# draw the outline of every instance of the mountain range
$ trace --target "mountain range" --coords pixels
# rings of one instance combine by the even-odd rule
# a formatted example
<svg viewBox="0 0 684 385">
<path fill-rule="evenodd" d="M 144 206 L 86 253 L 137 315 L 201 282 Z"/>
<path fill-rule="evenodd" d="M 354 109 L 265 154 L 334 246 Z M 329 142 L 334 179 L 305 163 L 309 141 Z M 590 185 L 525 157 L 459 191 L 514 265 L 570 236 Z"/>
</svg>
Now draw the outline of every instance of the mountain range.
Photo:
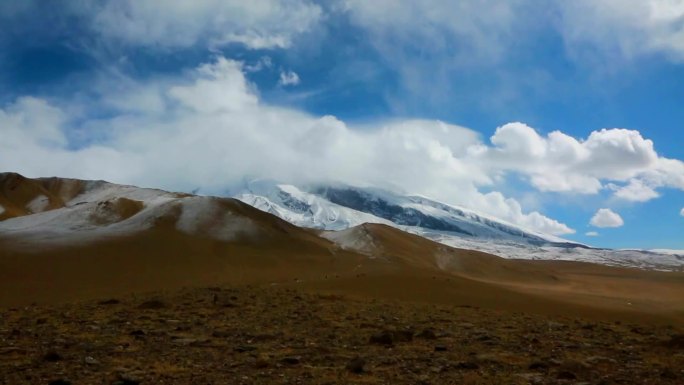
<svg viewBox="0 0 684 385">
<path fill-rule="evenodd" d="M 665 267 L 677 271 L 682 265 L 665 266 L 660 258 L 679 262 L 678 256 L 646 253 L 640 269 L 611 266 L 607 263 L 629 265 L 630 260 L 595 259 L 602 264 L 571 261 L 506 259 L 492 253 L 450 246 L 448 242 L 518 248 L 520 254 L 537 250 L 577 250 L 618 258 L 621 252 L 594 249 L 533 232 L 473 212 L 420 197 L 396 195 L 382 190 L 321 186 L 305 190 L 289 185 L 260 183 L 238 195 L 240 199 L 194 195 L 95 181 L 60 178 L 27 178 L 13 172 L 0 174 L 0 306 L 21 306 L 33 303 L 55 303 L 186 287 L 205 287 L 222 284 L 294 286 L 320 293 L 337 293 L 402 300 L 557 314 L 584 314 L 589 317 L 630 317 L 674 320 L 682 314 L 681 299 L 684 295 L 681 272 L 660 272 Z"/>
<path fill-rule="evenodd" d="M 328 230 L 342 230 L 365 223 L 376 223 L 388 225 L 450 246 L 486 252 L 506 258 L 583 261 L 603 264 L 667 270 L 681 269 L 684 265 L 684 251 L 615 250 L 595 248 L 521 227 L 496 218 L 461 207 L 443 203 L 421 196 L 401 194 L 377 188 L 363 188 L 346 185 L 316 185 L 301 187 L 268 180 L 254 180 L 244 184 L 234 197 L 261 210 L 277 216 L 298 226 Z"/>
</svg>

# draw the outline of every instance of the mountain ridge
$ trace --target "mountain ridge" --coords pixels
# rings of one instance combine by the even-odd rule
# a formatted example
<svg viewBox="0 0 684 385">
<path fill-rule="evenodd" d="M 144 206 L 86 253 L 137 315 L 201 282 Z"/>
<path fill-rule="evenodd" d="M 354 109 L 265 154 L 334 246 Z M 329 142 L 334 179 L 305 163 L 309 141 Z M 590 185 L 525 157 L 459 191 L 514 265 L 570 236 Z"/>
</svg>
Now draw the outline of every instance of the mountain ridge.
<svg viewBox="0 0 684 385">
<path fill-rule="evenodd" d="M 438 202 L 425 197 L 399 194 L 376 188 L 362 188 L 339 184 L 300 187 L 271 180 L 255 180 L 246 184 L 234 197 L 262 210 L 278 216 L 296 225 L 324 230 L 345 230 L 364 223 L 381 223 L 418 235 L 449 246 L 486 252 L 506 258 L 550 260 L 573 260 L 612 265 L 667 270 L 679 270 L 684 268 L 684 254 L 664 253 L 641 250 L 618 250 L 595 248 L 579 243 L 525 229 L 507 222 L 463 208 Z"/>
</svg>

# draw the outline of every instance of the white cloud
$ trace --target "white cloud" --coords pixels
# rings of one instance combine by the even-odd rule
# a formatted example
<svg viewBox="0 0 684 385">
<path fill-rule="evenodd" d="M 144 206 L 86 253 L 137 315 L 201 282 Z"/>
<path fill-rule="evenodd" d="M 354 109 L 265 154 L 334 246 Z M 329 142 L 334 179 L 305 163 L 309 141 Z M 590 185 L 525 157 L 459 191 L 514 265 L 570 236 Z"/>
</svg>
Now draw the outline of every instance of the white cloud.
<svg viewBox="0 0 684 385">
<path fill-rule="evenodd" d="M 649 184 L 653 186 L 664 186 L 684 190 L 684 164 L 681 160 L 664 158 L 660 157 L 651 169 L 644 171 L 641 177 Z"/>
<path fill-rule="evenodd" d="M 333 116 L 316 117 L 295 110 L 260 104 L 256 88 L 246 80 L 239 63 L 219 57 L 215 62 L 200 66 L 187 78 L 173 81 L 141 83 L 135 86 L 100 88 L 111 91 L 102 100 L 120 109 L 114 117 L 87 120 L 76 130 L 97 133 L 97 139 L 75 149 L 64 134 L 68 125 L 60 110 L 39 99 L 22 99 L 4 109 L 0 115 L 3 140 L 10 132 L 13 139 L 0 141 L 0 163 L 4 169 L 17 171 L 32 176 L 57 175 L 96 179 L 189 191 L 199 187 L 207 193 L 221 193 L 248 174 L 298 183 L 332 180 L 361 185 L 379 183 L 469 207 L 535 230 L 555 234 L 566 234 L 574 232 L 568 226 L 536 212 L 525 212 L 518 201 L 495 191 L 482 194 L 476 186 L 494 183 L 492 178 L 468 158 L 473 149 L 482 145 L 478 134 L 471 130 L 437 121 L 408 120 L 374 124 L 363 128 L 351 127 Z M 147 88 L 150 95 L 159 92 L 162 108 L 152 102 L 149 108 L 111 101 L 124 99 Z"/>
<path fill-rule="evenodd" d="M 563 98 L 576 92 L 577 85 L 567 77 L 559 77 L 543 65 L 529 65 L 539 49 L 538 41 L 546 41 L 548 36 L 556 37 L 564 59 L 576 66 L 572 78 L 585 82 L 587 87 L 601 88 L 600 83 L 617 79 L 614 75 L 630 69 L 631 60 L 654 56 L 678 63 L 684 61 L 684 3 L 680 0 L 555 0 L 541 2 L 532 0 L 461 0 L 457 1 L 427 0 L 339 0 L 352 25 L 361 29 L 365 38 L 397 75 L 400 97 L 388 97 L 387 103 L 400 113 L 422 112 L 416 106 L 438 109 L 453 108 L 453 100 L 459 100 L 459 107 L 480 109 L 490 114 L 499 112 L 504 119 L 513 112 L 529 107 L 527 100 Z M 470 82 L 456 80 L 455 76 L 478 79 L 478 87 L 463 87 Z M 596 181 L 587 181 L 586 190 L 596 189 Z M 461 98 L 463 92 L 467 92 L 468 98 Z"/>
<path fill-rule="evenodd" d="M 210 193 L 219 193 L 248 174 L 298 183 L 314 182 L 326 179 L 363 185 L 379 183 L 468 207 L 538 231 L 555 234 L 571 234 L 573 229 L 540 213 L 525 211 L 519 202 L 496 191 L 507 173 L 521 173 L 537 190 L 573 193 L 597 193 L 606 186 L 620 199 L 643 201 L 655 198 L 658 187 L 684 188 L 684 161 L 659 157 L 652 142 L 633 130 L 615 129 L 595 131 L 584 141 L 557 131 L 544 135 L 521 123 L 509 123 L 498 128 L 487 145 L 475 131 L 438 121 L 405 120 L 376 123 L 361 127 L 351 126 L 332 116 L 317 117 L 295 110 L 261 103 L 256 87 L 246 80 L 242 63 L 220 57 L 179 78 L 138 82 L 118 78 L 95 87 L 101 91 L 100 102 L 115 110 L 111 118 L 86 119 L 78 116 L 78 127 L 68 121 L 66 112 L 40 99 L 23 97 L 0 111 L 0 166 L 34 176 L 58 175 L 101 179 L 189 191 L 199 187 Z M 606 212 L 600 210 L 591 222 L 600 223 Z M 88 109 L 85 105 L 67 106 L 70 111 Z"/>
<path fill-rule="evenodd" d="M 506 46 L 506 42 L 520 30 L 527 27 L 520 17 L 522 12 L 528 9 L 525 1 L 479 0 L 464 0 L 457 2 L 447 2 L 439 0 L 405 0 L 401 1 L 387 0 L 366 1 L 362 0 L 343 0 L 344 8 L 348 13 L 352 22 L 368 31 L 368 37 L 379 49 L 394 56 L 403 49 L 398 43 L 418 47 L 425 53 L 450 51 L 462 61 L 496 60 L 500 58 Z M 452 49 L 455 41 L 459 41 L 458 50 Z"/>
<path fill-rule="evenodd" d="M 655 165 L 658 158 L 652 141 L 642 137 L 639 131 L 615 128 L 611 129 L 604 129 L 592 132 L 587 140 L 582 143 L 591 155 L 579 166 L 596 176 L 620 180 L 629 178 L 639 172 L 650 168 Z"/>
<path fill-rule="evenodd" d="M 591 232 L 586 232 L 585 235 L 591 237 L 598 237 L 599 235 L 599 233 L 595 231 L 589 231 Z"/>
<path fill-rule="evenodd" d="M 593 226 L 601 228 L 614 228 L 623 226 L 624 222 L 620 215 L 616 213 L 609 209 L 603 208 L 598 210 L 592 218 L 591 217 L 590 224 Z"/>
<path fill-rule="evenodd" d="M 680 215 L 684 217 L 684 208 L 682 208 L 680 212 Z"/>
<path fill-rule="evenodd" d="M 297 73 L 296 73 L 292 71 L 281 71 L 280 76 L 278 84 L 282 86 L 294 86 L 299 84 L 300 83 L 300 79 Z"/>
<path fill-rule="evenodd" d="M 31 97 L 23 97 L 16 100 L 16 102 L 8 106 L 4 110 L 0 109 L 0 127 L 2 131 L 2 139 L 0 143 L 0 147 L 12 148 L 30 143 L 46 147 L 66 146 L 67 138 L 59 128 L 66 118 L 65 114 L 61 110 L 50 105 L 44 100 Z"/>
<path fill-rule="evenodd" d="M 657 188 L 668 187 L 684 189 L 684 161 L 660 157 L 655 150 L 653 142 L 642 137 L 638 131 L 623 129 L 604 129 L 592 132 L 586 140 L 576 139 L 558 131 L 552 132 L 545 136 L 540 135 L 536 130 L 522 123 L 509 123 L 498 128 L 491 138 L 492 146 L 482 146 L 472 153 L 472 157 L 493 171 L 513 171 L 529 176 L 531 185 L 544 192 L 563 192 L 587 194 L 596 194 L 605 187 L 615 191 L 615 196 L 622 199 L 634 201 L 645 201 L 658 197 Z M 619 182 L 623 184 L 609 183 L 604 186 L 604 181 Z"/>
<path fill-rule="evenodd" d="M 502 66 L 511 56 L 515 56 L 526 40 L 547 16 L 529 0 L 464 0 L 454 1 L 432 0 L 338 0 L 351 25 L 360 29 L 366 43 L 378 52 L 384 63 L 390 67 L 397 77 L 400 97 L 388 98 L 388 103 L 396 110 L 404 114 L 416 110 L 418 105 L 447 108 L 454 108 L 455 88 L 467 83 L 470 75 L 488 69 L 484 83 L 482 88 L 468 86 L 468 96 L 457 104 L 472 103 L 491 113 L 494 105 L 504 107 L 526 96 L 519 86 L 524 82 L 534 83 L 534 88 L 538 90 L 536 80 L 541 71 L 512 76 L 508 70 Z M 463 77 L 463 81 L 454 82 L 455 77 Z"/>
<path fill-rule="evenodd" d="M 607 187 L 615 190 L 615 197 L 629 201 L 640 202 L 644 202 L 660 197 L 659 193 L 649 186 L 644 181 L 637 179 L 631 179 L 627 185 L 623 186 L 616 186 L 612 184 Z"/>
<path fill-rule="evenodd" d="M 422 46 L 429 51 L 457 52 L 461 60 L 473 60 L 485 65 L 504 59 L 515 49 L 520 49 L 520 44 L 513 44 L 529 33 L 542 34 L 552 30 L 560 35 L 570 53 L 580 59 L 585 52 L 597 53 L 608 66 L 614 66 L 614 57 L 629 58 L 656 53 L 663 54 L 676 61 L 684 61 L 684 25 L 680 22 L 684 16 L 684 3 L 679 0 L 557 0 L 544 2 L 542 6 L 533 0 L 466 0 L 455 3 L 436 0 L 375 1 L 353 0 L 343 0 L 344 5 L 351 16 L 352 22 L 366 29 L 374 44 L 385 52 L 401 52 L 401 45 Z M 458 42 L 458 50 L 452 50 L 454 42 Z"/>
<path fill-rule="evenodd" d="M 201 65 L 195 72 L 196 76 L 191 84 L 172 86 L 168 92 L 169 96 L 177 100 L 184 106 L 192 109 L 199 113 L 215 113 L 231 111 L 244 111 L 256 107 L 258 98 L 242 72 L 242 67 L 241 63 L 219 57 L 215 63 Z"/>
<path fill-rule="evenodd" d="M 684 25 L 680 22 L 684 16 L 684 2 L 676 0 L 578 0 L 576 1 L 559 1 L 558 4 L 562 17 L 558 27 L 571 50 L 581 50 L 586 46 L 603 54 L 606 59 L 618 55 L 625 59 L 650 54 L 663 54 L 678 62 L 684 60 Z"/>
<path fill-rule="evenodd" d="M 342 18 L 361 31 L 365 40 L 379 51 L 402 77 L 407 88 L 418 87 L 421 81 L 452 72 L 456 68 L 495 66 L 519 55 L 523 58 L 537 48 L 536 42 L 540 36 L 555 34 L 561 38 L 570 55 L 582 59 L 586 51 L 598 55 L 605 67 L 615 67 L 619 59 L 655 54 L 662 54 L 675 61 L 684 61 L 684 3 L 678 0 L 552 0 L 541 3 L 531 0 L 461 0 L 457 2 L 438 0 L 335 0 L 323 2 L 312 0 L 194 0 L 167 0 L 162 3 L 152 0 L 81 0 L 63 5 L 59 26 L 67 25 L 75 19 L 86 21 L 88 27 L 98 35 L 98 42 L 108 47 L 114 42 L 137 46 L 171 49 L 188 47 L 215 48 L 234 43 L 254 49 L 288 48 L 293 46 L 299 37 L 316 38 L 323 23 Z M 12 19 L 21 14 L 30 14 L 40 11 L 41 2 L 34 0 L 0 3 L 0 18 Z M 543 79 L 545 71 L 528 71 L 526 75 Z M 414 55 L 417 49 L 422 55 Z M 499 76 L 502 70 L 492 75 Z"/>
<path fill-rule="evenodd" d="M 528 214 L 523 213 L 522 207 L 517 200 L 510 198 L 506 198 L 499 192 L 491 192 L 486 194 L 474 194 L 469 202 L 469 206 L 479 210 L 499 217 L 527 228 L 545 233 L 559 235 L 575 233 L 575 230 L 562 223 L 547 217 L 535 211 Z"/>
<path fill-rule="evenodd" d="M 321 7 L 306 0 L 279 1 L 275 0 L 256 0 L 247 2 L 239 0 L 167 0 L 162 3 L 152 0 L 123 0 L 121 1 L 108 1 L 98 6 L 85 2 L 91 10 L 92 27 L 103 36 L 108 39 L 138 46 L 179 48 L 197 45 L 212 46 L 239 43 L 253 49 L 276 48 L 285 48 L 290 46 L 296 37 L 311 30 L 320 20 L 322 16 Z"/>
<path fill-rule="evenodd" d="M 263 71 L 261 70 L 272 68 L 273 64 L 271 57 L 267 56 L 263 56 L 252 64 L 247 65 L 243 65 L 243 70 L 249 73 Z"/>
<path fill-rule="evenodd" d="M 262 36 L 252 31 L 243 34 L 233 33 L 229 33 L 219 38 L 212 41 L 211 44 L 219 46 L 231 43 L 240 43 L 252 49 L 261 49 L 284 48 L 290 47 L 290 38 L 282 35 Z"/>
</svg>

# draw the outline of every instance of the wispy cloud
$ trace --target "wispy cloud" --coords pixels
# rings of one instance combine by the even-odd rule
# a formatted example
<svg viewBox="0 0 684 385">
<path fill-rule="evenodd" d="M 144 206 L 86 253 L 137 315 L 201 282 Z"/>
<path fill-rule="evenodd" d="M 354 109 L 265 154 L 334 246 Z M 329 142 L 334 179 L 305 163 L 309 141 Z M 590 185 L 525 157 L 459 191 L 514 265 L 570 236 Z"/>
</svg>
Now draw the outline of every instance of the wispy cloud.
<svg viewBox="0 0 684 385">
<path fill-rule="evenodd" d="M 580 55 L 586 54 L 587 49 L 594 55 L 602 55 L 604 59 L 617 55 L 624 59 L 634 59 L 647 55 L 662 55 L 671 60 L 678 62 L 684 61 L 684 27 L 681 22 L 684 15 L 684 3 L 679 1 L 663 0 L 580 0 L 576 1 L 557 1 L 559 10 L 563 16 L 558 26 L 568 48 Z"/>
<path fill-rule="evenodd" d="M 300 83 L 300 79 L 297 73 L 296 73 L 292 71 L 283 71 L 280 73 L 279 84 L 282 86 L 295 86 L 299 84 Z"/>
<path fill-rule="evenodd" d="M 276 0 L 265 0 L 254 2 L 246 2 L 238 0 L 206 0 L 189 2 L 180 0 L 165 1 L 163 5 L 151 0 L 105 1 L 101 7 L 93 7 L 91 28 L 105 38 L 136 46 L 180 48 L 196 45 L 207 47 L 221 46 L 232 43 L 238 43 L 252 49 L 288 48 L 297 36 L 310 30 L 322 18 L 322 10 L 320 6 L 304 0 L 295 0 L 284 3 Z"/>
</svg>

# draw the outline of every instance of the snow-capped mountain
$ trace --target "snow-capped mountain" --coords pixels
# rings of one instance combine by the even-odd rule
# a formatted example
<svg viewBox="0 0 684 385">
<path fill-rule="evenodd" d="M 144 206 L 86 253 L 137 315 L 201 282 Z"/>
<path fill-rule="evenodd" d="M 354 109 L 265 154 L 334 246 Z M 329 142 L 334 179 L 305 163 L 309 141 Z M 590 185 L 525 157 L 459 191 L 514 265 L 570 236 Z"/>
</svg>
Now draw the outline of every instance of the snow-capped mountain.
<svg viewBox="0 0 684 385">
<path fill-rule="evenodd" d="M 247 183 L 234 197 L 263 211 L 268 212 L 299 226 L 327 230 L 343 230 L 365 223 L 377 223 L 386 224 L 450 246 L 481 251 L 507 258 L 582 261 L 613 265 L 670 270 L 684 268 L 684 255 L 677 253 L 660 253 L 652 251 L 596 249 L 551 235 L 540 233 L 464 208 L 435 201 L 421 196 L 403 195 L 376 188 L 362 188 L 343 185 L 315 185 L 304 188 L 267 180 L 258 180 Z"/>
<path fill-rule="evenodd" d="M 298 226 L 325 230 L 342 230 L 365 223 L 378 223 L 396 226 L 393 222 L 375 215 L 331 202 L 326 197 L 309 192 L 292 185 L 282 184 L 267 180 L 258 180 L 247 183 L 245 188 L 238 193 L 234 197 L 261 210 L 275 215 Z"/>
<path fill-rule="evenodd" d="M 424 197 L 403 195 L 373 188 L 359 188 L 341 185 L 311 186 L 306 188 L 263 180 L 248 183 L 235 197 L 252 206 L 299 226 L 327 230 L 321 236 L 343 248 L 368 255 L 373 254 L 373 240 L 362 229 L 354 228 L 365 223 L 388 225 L 449 246 L 485 252 L 507 258 L 582 261 L 614 265 L 667 270 L 682 270 L 684 266 L 684 253 L 674 250 L 615 250 L 597 249 L 533 231 L 463 208 L 445 204 Z M 231 199 L 175 193 L 103 182 L 56 178 L 28 179 L 16 174 L 7 173 L 0 176 L 0 239 L 9 239 L 27 249 L 59 244 L 69 245 L 91 242 L 161 230 L 228 242 L 238 239 L 266 239 L 275 227 L 260 212 Z M 310 232 L 303 231 L 301 236 L 318 238 Z"/>
<path fill-rule="evenodd" d="M 471 210 L 438 202 L 424 197 L 402 195 L 384 190 L 372 188 L 360 188 L 348 186 L 314 186 L 302 188 L 287 184 L 281 184 L 266 180 L 258 180 L 247 184 L 243 191 L 234 196 L 239 199 L 264 211 L 269 212 L 300 226 L 329 230 L 341 230 L 364 223 L 379 223 L 386 224 L 416 233 L 448 235 L 492 241 L 513 241 L 517 243 L 540 246 L 547 245 L 570 247 L 585 247 L 581 245 L 560 238 L 526 229 L 486 215 L 479 214 Z"/>
</svg>

